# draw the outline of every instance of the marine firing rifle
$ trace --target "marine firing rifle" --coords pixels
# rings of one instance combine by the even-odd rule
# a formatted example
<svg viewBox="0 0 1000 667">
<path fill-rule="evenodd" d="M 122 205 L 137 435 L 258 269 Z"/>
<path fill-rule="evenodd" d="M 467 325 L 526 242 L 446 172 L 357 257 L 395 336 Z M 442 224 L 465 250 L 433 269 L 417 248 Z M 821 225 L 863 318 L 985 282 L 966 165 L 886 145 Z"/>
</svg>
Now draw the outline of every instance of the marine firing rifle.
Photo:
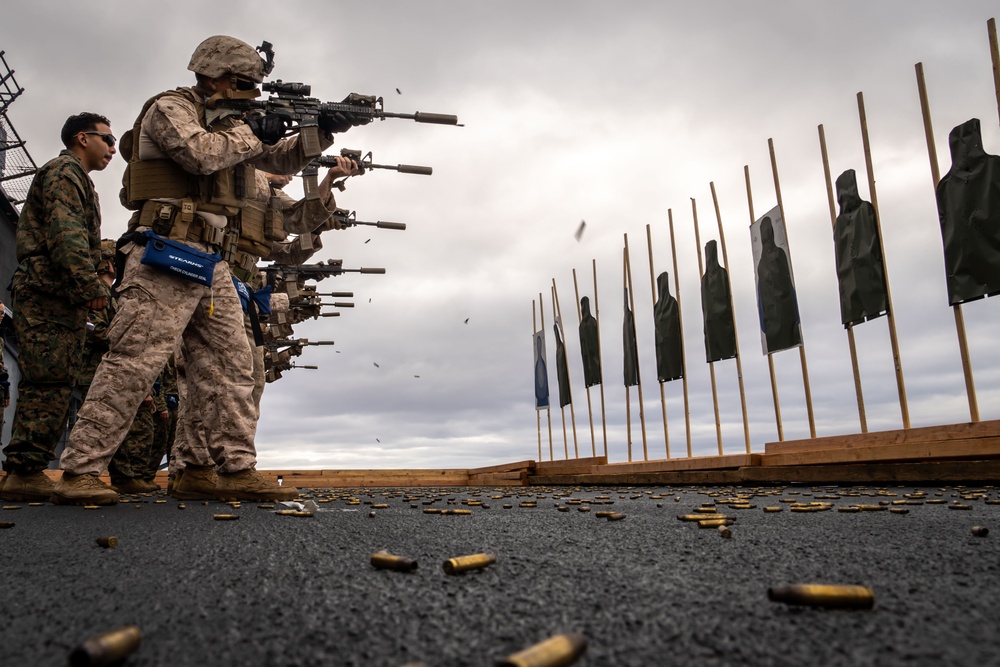
<svg viewBox="0 0 1000 667">
<path fill-rule="evenodd" d="M 339 208 L 335 208 L 330 212 L 330 216 L 326 224 L 327 228 L 332 227 L 334 222 L 340 228 L 346 228 L 359 225 L 366 226 L 372 226 L 383 229 L 406 230 L 406 224 L 402 223 L 383 221 L 370 222 L 357 220 L 356 213 L 357 212 Z"/>
<path fill-rule="evenodd" d="M 306 157 L 318 157 L 322 152 L 319 141 L 319 123 L 321 118 L 332 118 L 336 119 L 353 118 L 356 124 L 366 124 L 377 118 L 383 120 L 390 118 L 411 119 L 420 123 L 459 125 L 457 115 L 417 112 L 411 114 L 388 112 L 383 109 L 383 97 L 351 93 L 339 103 L 327 102 L 311 97 L 311 85 L 299 82 L 286 82 L 279 80 L 262 83 L 261 90 L 272 94 L 265 100 L 249 99 L 242 96 L 243 91 L 227 91 L 218 97 L 210 98 L 205 105 L 210 109 L 220 108 L 236 110 L 245 113 L 255 111 L 280 114 L 286 118 L 291 132 L 299 132 Z M 273 49 L 270 43 L 264 42 L 258 50 L 269 55 L 269 63 L 273 61 Z M 259 94 L 256 90 L 249 93 Z"/>
<path fill-rule="evenodd" d="M 305 369 L 318 370 L 319 366 L 309 365 L 299 365 L 292 363 L 284 363 L 275 365 L 265 370 L 265 381 L 269 383 L 281 378 L 283 373 L 291 369 L 298 368 Z"/>
<path fill-rule="evenodd" d="M 273 286 L 275 291 L 287 293 L 291 301 L 300 297 L 300 289 L 304 289 L 306 297 L 313 288 L 305 288 L 304 280 L 314 280 L 318 281 L 329 277 L 338 276 L 348 272 L 355 272 L 365 274 L 385 274 L 386 270 L 382 268 L 369 268 L 347 269 L 343 268 L 343 260 L 337 259 L 329 259 L 326 263 L 295 265 L 271 264 L 260 268 L 267 277 L 267 283 Z"/>
<path fill-rule="evenodd" d="M 425 175 L 432 175 L 433 171 L 431 167 L 399 164 L 394 166 L 389 165 L 373 164 L 372 155 L 370 151 L 362 157 L 362 151 L 344 148 L 340 152 L 341 157 L 345 157 L 354 161 L 358 168 L 354 176 L 364 175 L 369 169 L 383 169 L 392 170 L 402 173 Z M 321 167 L 336 167 L 336 156 L 330 155 L 321 155 L 313 160 L 301 173 L 306 198 L 318 198 L 318 172 Z M 331 184 L 341 191 L 345 190 L 346 177 Z"/>
<path fill-rule="evenodd" d="M 373 163 L 373 155 L 371 151 L 364 155 L 361 150 L 342 148 L 339 156 L 353 160 L 358 167 L 358 172 L 354 175 L 363 175 L 367 170 L 376 169 L 394 170 L 400 173 L 423 175 L 432 175 L 433 171 L 431 167 L 400 164 L 394 166 Z M 328 155 L 322 155 L 311 162 L 310 166 L 323 167 L 336 167 L 336 156 Z"/>
<path fill-rule="evenodd" d="M 299 339 L 285 339 L 266 341 L 262 344 L 265 348 L 273 353 L 278 352 L 288 352 L 293 356 L 299 356 L 305 346 L 335 345 L 335 341 L 310 341 L 304 337 Z"/>
</svg>

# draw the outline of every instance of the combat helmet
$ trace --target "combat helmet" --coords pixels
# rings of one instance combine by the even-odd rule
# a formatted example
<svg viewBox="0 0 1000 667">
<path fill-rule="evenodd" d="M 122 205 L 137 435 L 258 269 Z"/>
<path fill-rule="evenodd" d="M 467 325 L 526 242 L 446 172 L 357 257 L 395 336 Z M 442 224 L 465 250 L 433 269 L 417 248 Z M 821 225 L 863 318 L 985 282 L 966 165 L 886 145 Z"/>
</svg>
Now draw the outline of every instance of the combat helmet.
<svg viewBox="0 0 1000 667">
<path fill-rule="evenodd" d="M 265 63 L 253 47 L 239 39 L 223 35 L 216 35 L 206 39 L 197 46 L 188 65 L 188 70 L 212 78 L 228 74 L 245 77 L 257 83 L 261 83 L 265 75 Z"/>
</svg>

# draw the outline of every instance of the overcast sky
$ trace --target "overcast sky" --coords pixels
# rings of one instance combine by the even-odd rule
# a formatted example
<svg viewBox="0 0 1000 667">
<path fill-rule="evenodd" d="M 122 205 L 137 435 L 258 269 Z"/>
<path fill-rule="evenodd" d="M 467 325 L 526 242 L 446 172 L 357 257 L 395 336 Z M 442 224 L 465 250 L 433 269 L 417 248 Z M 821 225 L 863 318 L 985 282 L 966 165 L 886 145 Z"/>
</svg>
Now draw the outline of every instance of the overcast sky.
<svg viewBox="0 0 1000 667">
<path fill-rule="evenodd" d="M 856 95 L 864 93 L 888 271 L 912 426 L 970 420 L 953 314 L 947 304 L 941 239 L 913 67 L 923 61 L 941 173 L 949 169 L 948 131 L 972 117 L 981 118 L 986 152 L 1000 154 L 1000 136 L 986 21 L 997 14 L 995 2 L 904 0 L 873 2 L 522 2 L 174 2 L 37 0 L 4 8 L 0 45 L 24 92 L 9 116 L 39 166 L 59 151 L 58 131 L 67 116 L 85 110 L 106 114 L 118 136 L 131 126 L 145 99 L 162 90 L 194 83 L 186 65 L 196 44 L 212 34 L 230 34 L 255 45 L 268 39 L 276 50 L 274 78 L 311 83 L 314 97 L 337 102 L 349 92 L 384 95 L 386 111 L 457 113 L 465 128 L 388 120 L 338 135 L 335 146 L 371 150 L 377 163 L 429 165 L 432 178 L 378 171 L 353 180 L 337 201 L 363 219 L 406 222 L 406 232 L 358 228 L 326 234 L 320 259 L 342 258 L 346 267 L 386 267 L 386 275 L 349 275 L 321 282 L 322 291 L 354 291 L 355 309 L 297 326 L 296 335 L 337 344 L 307 349 L 297 362 L 321 366 L 319 371 L 293 370 L 265 390 L 257 443 L 261 468 L 471 467 L 539 457 L 532 385 L 532 301 L 543 300 L 550 363 L 555 359 L 551 286 L 554 279 L 567 332 L 579 453 L 590 455 L 591 440 L 577 329 L 573 269 L 582 294 L 594 299 L 592 264 L 596 259 L 610 460 L 627 461 L 626 405 L 622 374 L 622 247 L 629 235 L 649 458 L 665 458 L 660 389 L 656 381 L 647 225 L 651 227 L 654 273 L 673 271 L 667 211 L 672 211 L 685 339 L 693 454 L 717 453 L 709 366 L 705 363 L 692 198 L 696 201 L 701 244 L 720 237 L 710 186 L 714 182 L 728 251 L 753 451 L 778 438 L 767 362 L 759 345 L 744 166 L 748 167 L 756 216 L 777 205 L 767 143 L 773 139 L 801 315 L 817 434 L 823 436 L 860 431 L 847 337 L 840 320 L 831 227 L 817 126 L 825 127 L 832 176 L 854 168 L 862 196 L 870 201 Z M 869 430 L 896 429 L 902 424 L 885 317 L 855 328 Z M 988 298 L 963 307 L 982 420 L 1000 418 L 999 304 Z M 785 439 L 809 437 L 799 354 L 790 350 L 774 356 Z M 735 361 L 715 363 L 725 454 L 745 451 Z M 118 158 L 94 179 L 102 198 L 105 237 L 119 237 L 129 216 L 117 203 L 124 162 Z M 682 381 L 664 385 L 672 456 L 686 453 Z M 643 458 L 637 394 L 631 389 L 633 458 Z M 551 413 L 556 458 L 564 458 L 562 414 Z M 600 390 L 591 389 L 600 454 Z M 570 408 L 565 408 L 569 452 L 574 452 Z M 543 457 L 548 459 L 549 435 L 543 415 Z"/>
</svg>

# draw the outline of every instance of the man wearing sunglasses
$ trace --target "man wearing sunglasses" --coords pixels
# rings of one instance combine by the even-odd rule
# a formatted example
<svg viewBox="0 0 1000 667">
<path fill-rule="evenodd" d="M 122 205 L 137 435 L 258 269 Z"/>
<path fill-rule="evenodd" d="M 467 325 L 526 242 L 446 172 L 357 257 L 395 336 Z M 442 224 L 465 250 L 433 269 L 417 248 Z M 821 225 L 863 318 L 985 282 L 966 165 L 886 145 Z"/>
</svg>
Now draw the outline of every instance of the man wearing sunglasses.
<svg viewBox="0 0 1000 667">
<path fill-rule="evenodd" d="M 297 173 L 311 161 L 299 136 L 285 138 L 287 120 L 274 114 L 244 118 L 239 112 L 213 108 L 220 97 L 252 99 L 260 94 L 256 87 L 272 69 L 273 59 L 263 60 L 252 46 L 230 36 L 213 36 L 200 43 L 187 68 L 196 74 L 196 86 L 163 92 L 148 100 L 121 145 L 129 163 L 123 179 L 122 200 L 134 213 L 119 248 L 125 258 L 118 313 L 109 333 L 110 348 L 101 363 L 60 462 L 64 474 L 53 490 L 52 502 L 78 504 L 107 504 L 117 502 L 117 494 L 98 479 L 125 434 L 140 402 L 175 348 L 186 371 L 177 378 L 180 397 L 177 432 L 191 434 L 175 452 L 185 472 L 173 489 L 191 498 L 200 497 L 233 500 L 284 500 L 296 497 L 297 489 L 275 485 L 256 471 L 255 430 L 251 352 L 243 328 L 243 311 L 226 261 L 215 261 L 213 252 L 230 259 L 238 251 L 264 255 L 276 237 L 262 207 L 254 206 L 256 168 L 279 174 Z M 201 282 L 147 264 L 151 250 L 165 247 L 149 233 L 205 255 L 187 254 L 209 267 Z M 347 128 L 323 127 L 316 137 L 321 151 L 332 145 L 332 132 Z"/>
<path fill-rule="evenodd" d="M 69 117 L 60 132 L 65 149 L 36 172 L 17 225 L 16 253 L 19 264 L 13 276 L 14 310 L 14 329 L 19 342 L 18 362 L 21 374 L 10 442 L 4 449 L 6 477 L 0 483 L 0 498 L 7 501 L 48 501 L 54 485 L 42 472 L 54 458 L 54 450 L 64 430 L 74 382 L 82 367 L 88 312 L 105 307 L 107 290 L 96 272 L 101 260 L 100 233 L 101 217 L 98 197 L 89 173 L 105 169 L 116 152 L 108 118 L 90 112 Z"/>
</svg>

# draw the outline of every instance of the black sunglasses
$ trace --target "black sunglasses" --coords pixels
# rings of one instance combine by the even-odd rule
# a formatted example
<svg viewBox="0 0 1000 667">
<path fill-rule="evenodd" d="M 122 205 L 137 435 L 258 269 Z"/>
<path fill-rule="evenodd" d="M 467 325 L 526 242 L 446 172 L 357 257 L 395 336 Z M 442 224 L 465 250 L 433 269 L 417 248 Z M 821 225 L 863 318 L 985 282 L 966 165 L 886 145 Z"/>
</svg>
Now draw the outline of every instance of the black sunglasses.
<svg viewBox="0 0 1000 667">
<path fill-rule="evenodd" d="M 100 137 L 109 147 L 114 147 L 116 142 L 116 138 L 113 134 L 109 133 L 102 133 L 95 131 L 86 131 L 82 134 L 92 135 L 96 135 Z"/>
</svg>

